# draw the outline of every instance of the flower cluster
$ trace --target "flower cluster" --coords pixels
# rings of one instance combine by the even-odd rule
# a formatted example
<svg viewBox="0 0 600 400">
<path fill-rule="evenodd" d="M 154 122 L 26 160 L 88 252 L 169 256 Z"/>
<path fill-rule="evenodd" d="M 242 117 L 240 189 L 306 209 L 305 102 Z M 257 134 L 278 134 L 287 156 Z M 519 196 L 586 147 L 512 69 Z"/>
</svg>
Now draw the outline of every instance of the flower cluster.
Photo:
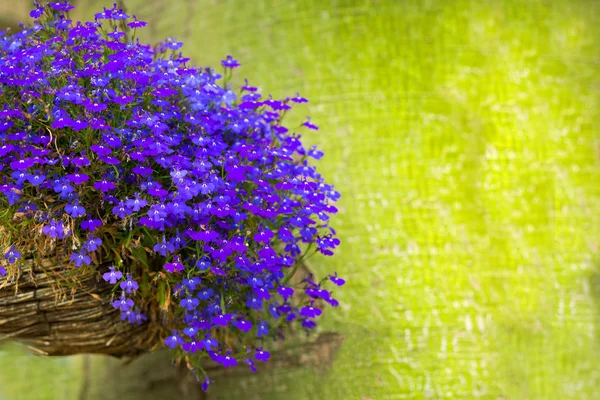
<svg viewBox="0 0 600 400">
<path fill-rule="evenodd" d="M 307 278 L 293 287 L 291 279 L 304 257 L 316 252 L 331 256 L 339 242 L 328 222 L 339 196 L 308 161 L 324 156 L 317 148 L 305 149 L 300 136 L 282 125 L 283 117 L 293 105 L 308 102 L 299 95 L 279 100 L 266 98 L 247 82 L 235 93 L 229 81 L 239 62 L 230 56 L 222 61 L 223 75 L 210 68 L 194 68 L 178 50 L 183 44 L 172 38 L 152 48 L 133 39 L 131 33 L 147 24 L 115 6 L 96 14 L 94 22 L 76 23 L 67 18 L 71 5 L 65 2 L 50 2 L 31 11 L 33 25 L 14 34 L 0 33 L 0 210 L 9 210 L 0 215 L 0 245 L 5 250 L 0 275 L 7 275 L 24 257 L 49 247 L 83 273 L 101 273 L 104 280 L 115 287 L 114 305 L 130 323 L 144 323 L 145 313 L 156 301 L 169 333 L 163 342 L 191 362 L 206 356 L 228 368 L 242 362 L 254 370 L 254 360 L 267 361 L 270 354 L 260 345 L 266 338 L 280 336 L 284 328 L 294 323 L 310 331 L 325 304 L 339 305 L 324 285 L 327 280 L 339 286 L 345 282 L 335 274 L 317 282 Z M 319 128 L 308 119 L 302 126 L 314 130 Z"/>
</svg>

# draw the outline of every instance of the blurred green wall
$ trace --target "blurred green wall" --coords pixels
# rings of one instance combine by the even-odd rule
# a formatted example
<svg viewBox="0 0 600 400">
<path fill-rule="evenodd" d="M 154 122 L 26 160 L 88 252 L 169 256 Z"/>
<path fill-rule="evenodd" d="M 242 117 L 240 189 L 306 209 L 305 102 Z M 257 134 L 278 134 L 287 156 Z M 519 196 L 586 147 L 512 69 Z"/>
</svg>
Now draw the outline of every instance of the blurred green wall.
<svg viewBox="0 0 600 400">
<path fill-rule="evenodd" d="M 335 224 L 343 243 L 335 258 L 312 258 L 312 267 L 323 273 L 338 270 L 349 282 L 338 294 L 342 307 L 327 312 L 322 327 L 341 332 L 347 337 L 330 370 L 284 369 L 231 382 L 221 382 L 211 389 L 214 399 L 518 399 L 600 399 L 600 268 L 599 264 L 600 200 L 598 141 L 600 137 L 600 2 L 589 0 L 413 0 L 126 0 L 127 10 L 152 23 L 139 35 L 150 42 L 171 35 L 185 40 L 184 52 L 198 64 L 216 66 L 225 54 L 235 55 L 243 65 L 236 72 L 239 83 L 246 77 L 265 92 L 280 96 L 300 93 L 310 99 L 308 107 L 296 111 L 291 121 L 299 124 L 308 114 L 321 129 L 304 137 L 325 151 L 320 170 L 343 194 Z M 17 369 L 35 368 L 40 361 L 22 358 L 4 359 L 0 366 L 0 399 L 39 399 L 27 382 L 13 379 Z M 56 383 L 56 371 L 35 380 L 41 388 Z M 78 0 L 93 11 L 101 9 L 102 1 Z M 110 398 L 110 392 L 98 391 L 95 398 Z"/>
</svg>

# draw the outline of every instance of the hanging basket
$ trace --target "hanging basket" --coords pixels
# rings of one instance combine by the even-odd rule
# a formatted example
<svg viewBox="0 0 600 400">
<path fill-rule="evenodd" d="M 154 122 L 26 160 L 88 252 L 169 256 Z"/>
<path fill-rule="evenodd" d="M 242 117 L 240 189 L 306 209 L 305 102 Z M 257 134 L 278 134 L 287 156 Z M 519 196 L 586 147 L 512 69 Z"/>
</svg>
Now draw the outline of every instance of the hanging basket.
<svg viewBox="0 0 600 400">
<path fill-rule="evenodd" d="M 67 355 L 83 353 L 97 353 L 120 357 L 125 356 L 135 356 L 148 350 L 159 341 L 159 330 L 152 327 L 153 323 L 149 322 L 138 325 L 121 321 L 119 311 L 111 306 L 111 286 L 94 274 L 78 274 L 76 279 L 68 277 L 70 270 L 54 263 L 49 259 L 25 260 L 18 279 L 7 280 L 7 276 L 0 279 L 0 340 L 16 340 L 26 344 L 37 353 L 45 355 Z"/>
</svg>

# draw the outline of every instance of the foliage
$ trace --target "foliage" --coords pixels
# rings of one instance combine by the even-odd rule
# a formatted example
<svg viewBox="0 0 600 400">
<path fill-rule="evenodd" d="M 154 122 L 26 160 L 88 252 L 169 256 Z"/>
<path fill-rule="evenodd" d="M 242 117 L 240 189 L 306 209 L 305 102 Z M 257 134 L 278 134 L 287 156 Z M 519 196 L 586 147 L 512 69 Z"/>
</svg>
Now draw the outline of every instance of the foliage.
<svg viewBox="0 0 600 400">
<path fill-rule="evenodd" d="M 154 47 L 139 43 L 134 33 L 146 24 L 115 6 L 97 14 L 94 22 L 74 23 L 69 18 L 70 3 L 50 2 L 44 7 L 38 4 L 31 14 L 34 24 L 13 35 L 0 34 L 0 244 L 5 252 L 0 274 L 15 280 L 23 258 L 50 254 L 73 274 L 99 274 L 114 287 L 119 297 L 112 303 L 130 323 L 143 323 L 149 310 L 160 308 L 166 333 L 164 343 L 185 358 L 193 371 L 206 356 L 228 368 L 244 361 L 254 370 L 254 360 L 267 361 L 270 354 L 263 348 L 266 339 L 284 336 L 294 324 L 311 331 L 325 304 L 339 304 L 322 285 L 327 279 L 340 286 L 345 282 L 334 274 L 319 282 L 307 278 L 295 286 L 291 279 L 304 258 L 316 252 L 330 256 L 339 242 L 328 222 L 339 195 L 308 161 L 324 156 L 317 148 L 304 149 L 300 135 L 281 125 L 292 105 L 308 101 L 298 95 L 280 100 L 262 97 L 248 82 L 235 93 L 229 82 L 238 62 L 230 56 L 222 61 L 223 75 L 210 68 L 193 68 L 179 51 L 183 43 L 170 38 Z M 311 130 L 319 129 L 308 119 L 302 126 Z"/>
</svg>

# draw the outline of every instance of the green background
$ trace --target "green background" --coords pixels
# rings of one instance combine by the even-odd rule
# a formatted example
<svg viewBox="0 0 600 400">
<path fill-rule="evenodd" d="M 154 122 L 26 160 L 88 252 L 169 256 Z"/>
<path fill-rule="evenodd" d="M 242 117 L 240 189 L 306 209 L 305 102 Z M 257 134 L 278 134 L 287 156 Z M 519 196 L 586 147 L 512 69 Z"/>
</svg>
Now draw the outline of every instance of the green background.
<svg viewBox="0 0 600 400">
<path fill-rule="evenodd" d="M 128 11 L 151 23 L 139 35 L 150 42 L 171 35 L 186 41 L 183 51 L 199 65 L 217 66 L 225 54 L 233 54 L 243 64 L 235 73 L 275 96 L 293 95 L 297 91 L 311 100 L 308 106 L 296 110 L 290 122 L 301 123 L 308 114 L 321 130 L 304 134 L 305 141 L 319 145 L 326 155 L 320 163 L 321 172 L 341 191 L 340 214 L 333 220 L 343 242 L 335 258 L 313 258 L 311 267 L 322 274 L 337 270 L 349 283 L 337 293 L 341 307 L 328 310 L 322 320 L 323 329 L 340 331 L 346 338 L 329 370 L 283 369 L 234 381 L 220 381 L 211 390 L 214 399 L 589 399 L 600 398 L 600 259 L 599 255 L 600 171 L 598 147 L 600 135 L 600 2 L 592 0 L 532 0 L 528 1 L 406 0 L 126 0 Z M 0 399 L 77 399 L 82 358 L 47 360 L 20 355 L 19 349 L 0 357 Z M 101 9 L 102 1 L 82 0 L 86 16 Z M 89 394 L 105 399 L 107 388 Z"/>
</svg>

